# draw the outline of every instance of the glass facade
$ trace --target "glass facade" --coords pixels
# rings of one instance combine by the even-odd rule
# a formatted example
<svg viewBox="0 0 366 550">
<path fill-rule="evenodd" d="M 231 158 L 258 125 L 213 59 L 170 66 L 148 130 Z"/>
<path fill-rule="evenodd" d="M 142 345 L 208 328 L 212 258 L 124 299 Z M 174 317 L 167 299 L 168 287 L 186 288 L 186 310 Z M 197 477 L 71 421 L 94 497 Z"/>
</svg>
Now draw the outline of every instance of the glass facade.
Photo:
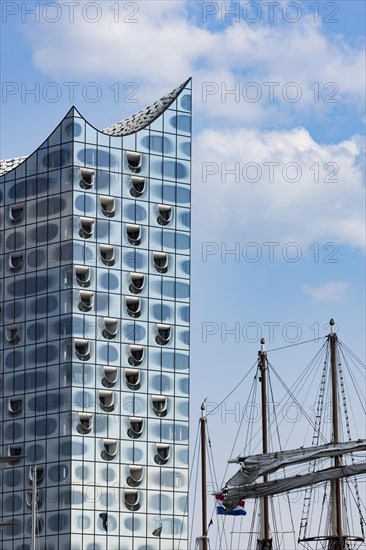
<svg viewBox="0 0 366 550">
<path fill-rule="evenodd" d="M 0 410 L 3 466 L 1 473 L 1 520 L 9 524 L 0 529 L 0 546 L 6 550 L 31 549 L 31 534 L 36 532 L 37 549 L 108 550 L 183 550 L 187 548 L 190 244 L 191 81 L 187 82 L 164 100 L 157 110 L 102 131 L 96 130 L 73 108 L 46 141 L 32 155 L 0 177 L 1 277 L 1 406 Z"/>
</svg>

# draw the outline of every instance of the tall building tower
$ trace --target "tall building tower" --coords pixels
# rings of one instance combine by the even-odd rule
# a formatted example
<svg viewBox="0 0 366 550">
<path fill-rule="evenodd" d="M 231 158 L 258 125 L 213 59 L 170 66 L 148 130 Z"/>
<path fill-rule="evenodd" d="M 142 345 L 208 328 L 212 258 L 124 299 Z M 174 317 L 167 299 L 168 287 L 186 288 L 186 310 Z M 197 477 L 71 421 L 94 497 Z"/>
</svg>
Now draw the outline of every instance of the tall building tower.
<svg viewBox="0 0 366 550">
<path fill-rule="evenodd" d="M 1 371 L 0 375 L 1 473 L 0 547 L 5 550 L 187 550 L 190 245 L 190 182 L 191 84 L 190 79 L 150 107 L 100 132 L 72 108 L 48 139 L 29 157 L 2 162 L 0 183 L 1 267 Z"/>
</svg>

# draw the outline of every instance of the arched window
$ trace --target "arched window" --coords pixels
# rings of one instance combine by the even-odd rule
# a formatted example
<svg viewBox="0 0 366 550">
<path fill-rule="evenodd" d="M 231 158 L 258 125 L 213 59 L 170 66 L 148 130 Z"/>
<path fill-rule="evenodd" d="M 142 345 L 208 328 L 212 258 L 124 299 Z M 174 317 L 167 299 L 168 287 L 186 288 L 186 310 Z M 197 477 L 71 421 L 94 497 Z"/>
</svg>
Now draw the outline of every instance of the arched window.
<svg viewBox="0 0 366 550">
<path fill-rule="evenodd" d="M 24 205 L 22 204 L 14 204 L 9 206 L 9 218 L 12 223 L 18 223 L 22 220 L 24 213 Z"/>
<path fill-rule="evenodd" d="M 113 391 L 107 390 L 99 390 L 99 402 L 101 409 L 105 411 L 106 412 L 110 412 L 114 410 L 114 395 Z"/>
<path fill-rule="evenodd" d="M 85 266 L 76 265 L 75 268 L 75 272 L 76 280 L 79 286 L 86 287 L 90 286 L 90 272 L 89 267 Z"/>
<path fill-rule="evenodd" d="M 157 416 L 162 417 L 166 416 L 167 412 L 167 400 L 165 396 L 157 395 L 152 395 L 152 404 L 153 410 L 156 415 Z"/>
<path fill-rule="evenodd" d="M 141 313 L 141 307 L 140 300 L 138 297 L 132 296 L 126 296 L 125 300 L 127 312 L 131 317 L 136 318 L 140 317 Z"/>
<path fill-rule="evenodd" d="M 94 292 L 81 290 L 80 293 L 80 301 L 78 305 L 79 309 L 84 312 L 87 312 L 91 310 L 93 306 L 94 298 Z"/>
<path fill-rule="evenodd" d="M 141 244 L 141 226 L 136 224 L 126 224 L 126 228 L 127 238 L 130 244 L 137 246 Z"/>
<path fill-rule="evenodd" d="M 170 445 L 168 444 L 167 444 L 160 443 L 156 444 L 156 453 L 154 457 L 154 460 L 157 464 L 162 465 L 166 464 L 168 462 L 170 455 Z"/>
<path fill-rule="evenodd" d="M 156 342 L 160 345 L 166 345 L 169 343 L 171 336 L 171 326 L 166 324 L 157 324 L 157 331 Z"/>
<path fill-rule="evenodd" d="M 141 153 L 132 151 L 128 151 L 127 150 L 126 155 L 128 166 L 129 168 L 132 172 L 137 173 L 141 171 L 142 160 Z"/>
<path fill-rule="evenodd" d="M 129 417 L 129 421 L 130 427 L 127 432 L 130 438 L 135 439 L 139 438 L 142 435 L 144 423 L 143 422 L 143 418 L 139 417 Z"/>
<path fill-rule="evenodd" d="M 133 366 L 137 366 L 141 364 L 143 360 L 144 356 L 144 347 L 140 345 L 136 345 L 132 344 L 130 346 L 130 355 L 128 359 L 128 362 Z"/>
<path fill-rule="evenodd" d="M 116 337 L 118 330 L 118 319 L 112 318 L 104 318 L 104 327 L 105 327 L 102 332 L 103 337 L 107 339 L 112 339 Z"/>
<path fill-rule="evenodd" d="M 154 266 L 156 270 L 157 271 L 162 274 L 166 273 L 168 270 L 168 254 L 164 252 L 153 252 Z"/>
<path fill-rule="evenodd" d="M 75 353 L 78 359 L 82 361 L 87 361 L 90 357 L 90 344 L 89 340 L 81 339 L 75 339 L 74 342 Z"/>
<path fill-rule="evenodd" d="M 114 197 L 104 196 L 100 196 L 100 205 L 102 213 L 107 217 L 113 217 L 115 214 L 115 199 Z"/>
<path fill-rule="evenodd" d="M 16 272 L 21 270 L 23 263 L 23 253 L 21 252 L 14 252 L 9 255 L 9 266 L 11 271 Z"/>
<path fill-rule="evenodd" d="M 114 459 L 117 453 L 117 440 L 113 439 L 103 439 L 103 447 L 104 447 L 101 453 L 102 458 L 107 461 L 110 461 Z"/>
<path fill-rule="evenodd" d="M 140 485 L 143 479 L 143 475 L 144 471 L 142 466 L 134 465 L 130 465 L 129 468 L 129 475 L 127 478 L 127 484 L 132 487 L 136 487 Z"/>
<path fill-rule="evenodd" d="M 140 387 L 140 371 L 139 369 L 131 368 L 126 368 L 125 371 L 125 377 L 126 383 L 129 389 L 135 391 L 139 389 Z"/>
<path fill-rule="evenodd" d="M 91 413 L 86 413 L 80 412 L 79 415 L 79 422 L 77 427 L 77 431 L 81 434 L 84 435 L 90 433 L 92 429 L 93 419 L 93 414 Z"/>
<path fill-rule="evenodd" d="M 134 272 L 130 274 L 131 282 L 129 286 L 129 289 L 132 293 L 137 294 L 141 292 L 143 290 L 145 282 L 145 278 L 144 274 Z"/>
<path fill-rule="evenodd" d="M 20 328 L 18 324 L 13 324 L 5 327 L 5 336 L 8 343 L 12 345 L 16 345 L 20 340 Z"/>
<path fill-rule="evenodd" d="M 115 261 L 115 253 L 114 246 L 112 245 L 101 244 L 100 247 L 100 254 L 102 262 L 107 266 L 111 266 L 114 265 Z"/>
<path fill-rule="evenodd" d="M 131 176 L 131 186 L 130 191 L 131 195 L 135 197 L 135 198 L 139 197 L 144 193 L 145 189 L 145 178 L 138 176 Z"/>
<path fill-rule="evenodd" d="M 124 489 L 124 498 L 125 504 L 128 509 L 132 511 L 136 511 L 139 510 L 140 506 L 139 499 L 139 494 L 137 490 L 128 489 Z"/>
<path fill-rule="evenodd" d="M 84 189 L 90 189 L 93 185 L 93 184 L 95 177 L 95 171 L 91 169 L 85 168 L 80 168 L 80 187 Z"/>
<path fill-rule="evenodd" d="M 22 411 L 23 405 L 23 401 L 22 397 L 16 396 L 11 396 L 9 397 L 8 406 L 8 410 L 11 415 L 15 415 L 20 413 Z"/>
<path fill-rule="evenodd" d="M 161 204 L 159 204 L 157 208 L 158 210 L 157 222 L 161 225 L 165 226 L 166 225 L 171 221 L 172 217 L 172 207 L 167 205 Z"/>
<path fill-rule="evenodd" d="M 12 444 L 8 446 L 8 456 L 13 458 L 12 459 L 12 464 L 19 462 L 19 461 L 22 457 L 23 453 L 23 448 L 22 444 Z"/>
<path fill-rule="evenodd" d="M 94 230 L 94 220 L 93 218 L 85 217 L 80 217 L 80 227 L 79 234 L 82 238 L 86 239 L 90 238 L 93 234 Z"/>
<path fill-rule="evenodd" d="M 118 379 L 118 371 L 117 367 L 105 366 L 103 367 L 104 371 L 104 376 L 102 380 L 102 382 L 103 386 L 109 388 L 109 387 L 113 387 L 116 383 Z"/>
</svg>

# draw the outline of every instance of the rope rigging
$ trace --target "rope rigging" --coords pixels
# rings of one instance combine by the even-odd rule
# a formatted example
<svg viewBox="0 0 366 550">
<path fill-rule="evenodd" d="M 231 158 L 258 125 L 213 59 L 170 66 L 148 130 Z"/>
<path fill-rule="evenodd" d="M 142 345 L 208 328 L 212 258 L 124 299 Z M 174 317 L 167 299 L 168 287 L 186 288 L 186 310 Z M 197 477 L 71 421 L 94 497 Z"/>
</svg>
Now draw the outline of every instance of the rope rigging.
<svg viewBox="0 0 366 550">
<path fill-rule="evenodd" d="M 267 358 L 267 374 L 270 399 L 268 403 L 268 441 L 275 450 L 280 452 L 288 447 L 289 442 L 308 432 L 301 427 L 300 433 L 296 425 L 298 416 L 287 429 L 288 434 L 284 446 L 279 438 L 285 416 L 281 416 L 279 407 L 288 411 L 290 406 L 295 406 L 298 413 L 308 422 L 312 447 L 317 447 L 332 441 L 331 422 L 327 417 L 327 407 L 331 405 L 331 383 L 329 370 L 330 354 L 328 343 L 330 337 L 325 337 L 320 349 L 292 384 L 289 387 Z M 337 442 L 345 441 L 352 442 L 351 420 L 357 418 L 352 408 L 358 404 L 351 397 L 351 391 L 357 396 L 362 412 L 366 414 L 365 399 L 362 386 L 356 376 L 358 374 L 365 376 L 365 367 L 356 355 L 338 340 L 337 369 L 339 399 L 337 408 L 342 415 L 339 433 L 341 439 L 333 439 Z M 238 425 L 229 457 L 249 457 L 258 450 L 261 428 L 257 426 L 256 401 L 258 390 L 258 362 L 256 361 L 221 402 L 206 414 L 206 418 L 213 414 L 224 402 L 228 400 L 256 368 L 252 383 L 247 389 L 248 398 L 241 411 Z M 299 536 L 297 542 L 311 548 L 307 541 L 299 540 L 308 538 L 312 520 L 316 520 L 318 528 L 312 534 L 316 548 L 325 548 L 319 540 L 324 539 L 324 526 L 329 534 L 333 519 L 325 511 L 332 495 L 329 489 L 331 482 L 321 482 L 324 492 L 319 512 L 315 506 L 313 497 L 318 490 L 310 486 L 302 490 L 304 496 L 301 515 Z M 227 515 L 217 516 L 215 522 L 220 528 L 216 533 L 215 550 L 232 549 L 237 541 L 237 548 L 243 550 L 243 537 L 247 534 L 248 548 L 254 548 L 259 534 L 256 528 L 254 512 L 259 511 L 259 499 L 253 501 L 249 531 L 243 531 L 243 519 L 241 515 L 239 531 L 234 531 L 235 517 L 232 523 L 230 540 L 226 532 L 230 527 L 230 519 Z M 365 523 L 358 479 L 349 478 L 341 484 L 348 492 L 341 490 L 342 508 L 353 507 L 358 510 L 358 514 L 344 518 L 347 533 L 354 532 L 354 522 L 359 517 L 359 528 L 363 539 L 365 535 Z M 289 493 L 284 494 L 287 502 L 286 519 L 282 515 L 281 506 L 275 514 L 275 498 L 270 496 L 270 506 L 272 514 L 271 527 L 274 548 L 280 548 L 285 541 L 285 533 L 292 533 L 295 541 L 295 530 Z M 306 473 L 313 473 L 326 464 L 327 459 L 323 458 L 307 463 L 288 466 L 292 477 Z M 215 491 L 219 489 L 210 434 L 207 429 L 206 444 L 209 474 Z M 318 377 L 320 381 L 317 385 L 317 398 L 310 408 L 313 413 L 308 414 L 305 404 Z M 279 401 L 275 401 L 275 388 L 273 382 L 279 382 L 285 393 Z M 350 462 L 355 466 L 360 458 L 364 460 L 364 454 L 350 453 Z M 244 448 L 240 454 L 235 453 L 244 428 Z M 267 353 L 315 341 L 310 340 L 270 350 Z M 209 521 L 208 530 L 213 523 L 216 506 L 214 506 Z M 283 524 L 289 523 L 290 517 L 292 531 L 283 531 Z M 353 540 L 347 541 L 345 548 L 354 549 Z M 196 488 L 194 493 L 193 518 L 196 510 Z M 222 488 L 229 468 L 227 463 L 223 477 Z M 278 473 L 271 473 L 271 479 L 276 480 Z M 278 478 L 286 477 L 284 468 Z M 197 439 L 193 456 L 196 456 Z M 198 466 L 195 477 L 198 479 Z M 329 543 L 328 550 L 333 546 Z"/>
</svg>

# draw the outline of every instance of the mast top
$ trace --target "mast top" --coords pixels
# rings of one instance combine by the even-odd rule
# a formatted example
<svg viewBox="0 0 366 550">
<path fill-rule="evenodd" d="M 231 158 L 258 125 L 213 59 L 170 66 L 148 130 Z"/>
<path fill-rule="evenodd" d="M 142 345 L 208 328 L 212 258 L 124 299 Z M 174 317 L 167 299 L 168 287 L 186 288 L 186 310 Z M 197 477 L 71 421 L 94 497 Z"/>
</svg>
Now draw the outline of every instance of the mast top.
<svg viewBox="0 0 366 550">
<path fill-rule="evenodd" d="M 261 347 L 261 352 L 263 352 L 265 348 L 264 349 L 265 340 L 263 336 L 260 341 Z"/>
<path fill-rule="evenodd" d="M 331 318 L 329 322 L 331 329 L 331 334 L 333 334 L 335 322 L 333 318 Z"/>
</svg>

